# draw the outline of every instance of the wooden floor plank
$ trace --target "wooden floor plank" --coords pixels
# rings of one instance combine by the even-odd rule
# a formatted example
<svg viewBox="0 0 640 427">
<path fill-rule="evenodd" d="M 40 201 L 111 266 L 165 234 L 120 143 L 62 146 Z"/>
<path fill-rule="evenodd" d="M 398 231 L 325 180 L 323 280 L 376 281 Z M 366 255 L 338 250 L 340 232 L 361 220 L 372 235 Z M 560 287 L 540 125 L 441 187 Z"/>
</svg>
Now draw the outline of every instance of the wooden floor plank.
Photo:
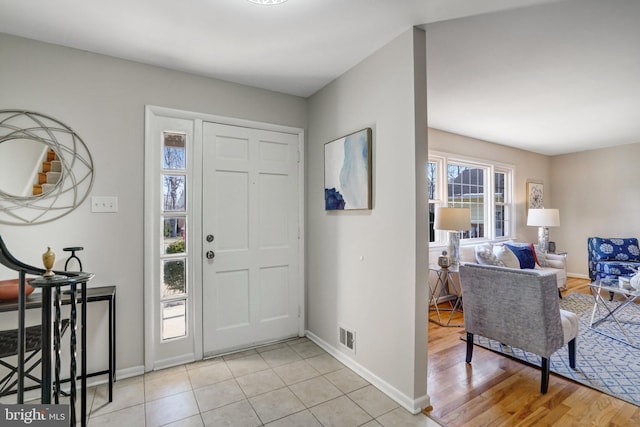
<svg viewBox="0 0 640 427">
<path fill-rule="evenodd" d="M 428 390 L 432 408 L 431 415 L 449 427 L 488 426 L 581 426 L 610 426 L 623 427 L 640 426 L 640 407 L 620 400 L 556 375 L 552 374 L 548 394 L 540 394 L 540 370 L 482 348 L 474 347 L 472 364 L 465 363 L 466 343 L 460 339 L 465 333 L 462 327 L 441 327 L 429 321 L 428 355 L 429 359 Z M 589 280 L 570 278 L 564 295 L 576 292 L 589 294 Z M 453 322 L 462 322 L 462 317 L 456 313 Z"/>
</svg>

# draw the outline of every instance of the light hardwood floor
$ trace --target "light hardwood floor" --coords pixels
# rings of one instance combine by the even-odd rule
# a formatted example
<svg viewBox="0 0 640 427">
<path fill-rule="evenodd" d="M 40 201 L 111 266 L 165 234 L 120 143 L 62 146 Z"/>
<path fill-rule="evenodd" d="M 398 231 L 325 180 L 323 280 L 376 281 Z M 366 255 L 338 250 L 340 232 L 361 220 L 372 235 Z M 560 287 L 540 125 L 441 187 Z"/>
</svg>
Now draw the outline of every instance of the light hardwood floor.
<svg viewBox="0 0 640 427">
<path fill-rule="evenodd" d="M 473 426 L 640 426 L 640 407 L 625 402 L 558 376 L 552 373 L 548 394 L 540 394 L 540 370 L 476 346 L 471 364 L 465 364 L 465 342 L 459 338 L 465 333 L 463 327 L 441 327 L 429 321 L 428 360 L 428 392 L 431 398 L 432 409 L 428 414 L 447 427 Z M 589 293 L 589 281 L 585 279 L 568 278 L 568 287 L 563 296 L 574 292 Z M 578 362 L 581 354 L 578 342 Z"/>
</svg>

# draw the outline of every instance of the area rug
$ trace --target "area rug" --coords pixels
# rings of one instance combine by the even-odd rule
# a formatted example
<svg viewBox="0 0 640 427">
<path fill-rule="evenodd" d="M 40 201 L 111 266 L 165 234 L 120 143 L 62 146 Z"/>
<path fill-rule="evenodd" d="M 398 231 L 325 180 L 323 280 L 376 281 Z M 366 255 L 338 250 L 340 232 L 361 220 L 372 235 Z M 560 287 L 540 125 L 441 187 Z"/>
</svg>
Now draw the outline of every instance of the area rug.
<svg viewBox="0 0 640 427">
<path fill-rule="evenodd" d="M 598 326 L 599 333 L 589 327 L 594 300 L 592 296 L 584 294 L 569 294 L 560 301 L 561 308 L 576 313 L 579 317 L 579 335 L 577 340 L 576 369 L 569 368 L 567 345 L 555 353 L 550 358 L 552 372 L 640 407 L 640 350 L 605 335 L 601 331 L 616 336 L 622 336 L 614 321 L 606 321 Z M 477 335 L 473 337 L 475 344 L 491 350 L 539 367 L 542 359 L 538 356 Z M 640 308 L 634 303 L 617 316 L 635 343 L 640 343 Z"/>
</svg>

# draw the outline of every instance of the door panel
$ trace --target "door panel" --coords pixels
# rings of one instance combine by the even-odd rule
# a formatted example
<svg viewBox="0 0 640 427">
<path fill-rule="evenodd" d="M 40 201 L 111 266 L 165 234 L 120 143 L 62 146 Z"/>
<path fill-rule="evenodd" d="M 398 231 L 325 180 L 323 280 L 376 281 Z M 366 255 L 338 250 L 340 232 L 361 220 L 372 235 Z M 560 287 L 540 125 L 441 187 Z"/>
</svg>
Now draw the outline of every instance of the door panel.
<svg viewBox="0 0 640 427">
<path fill-rule="evenodd" d="M 298 219 L 299 193 L 298 188 L 297 135 L 210 123 L 203 123 L 203 235 L 212 234 L 216 237 L 212 242 L 203 241 L 203 252 L 214 251 L 215 258 L 203 260 L 203 348 L 205 356 L 297 335 L 298 329 Z"/>
<path fill-rule="evenodd" d="M 273 175 L 263 174 L 260 179 L 259 200 L 259 224 L 260 246 L 262 248 L 286 247 L 288 244 L 288 225 L 291 220 L 287 207 L 286 181 L 288 177 L 284 175 Z"/>
<path fill-rule="evenodd" d="M 249 177 L 247 172 L 240 172 L 218 171 L 215 175 L 215 190 L 218 202 L 212 207 L 212 212 L 207 213 L 214 216 L 216 223 L 216 232 L 215 236 L 217 241 L 218 255 L 224 254 L 228 251 L 249 250 Z M 208 191 L 203 191 L 203 198 L 212 196 Z"/>
<path fill-rule="evenodd" d="M 288 269 L 285 265 L 281 267 L 271 267 L 262 269 L 261 274 L 260 292 L 261 297 L 260 302 L 260 317 L 261 321 L 268 321 L 286 317 L 288 313 L 289 299 L 288 290 L 286 286 L 288 274 Z"/>
<path fill-rule="evenodd" d="M 247 270 L 220 272 L 216 278 L 217 282 L 216 289 L 217 290 L 215 312 L 219 329 L 226 329 L 247 326 L 250 322 L 248 298 L 249 296 L 249 275 Z"/>
</svg>

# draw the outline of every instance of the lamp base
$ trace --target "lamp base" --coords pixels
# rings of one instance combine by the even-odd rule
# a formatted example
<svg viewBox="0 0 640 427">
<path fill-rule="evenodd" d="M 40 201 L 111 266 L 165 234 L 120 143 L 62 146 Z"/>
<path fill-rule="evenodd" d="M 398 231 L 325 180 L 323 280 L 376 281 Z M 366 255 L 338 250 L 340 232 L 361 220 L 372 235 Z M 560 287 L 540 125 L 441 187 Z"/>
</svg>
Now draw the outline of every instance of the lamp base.
<svg viewBox="0 0 640 427">
<path fill-rule="evenodd" d="M 539 245 L 541 249 L 544 253 L 548 253 L 549 243 L 549 228 L 547 227 L 539 227 L 538 230 L 538 237 Z"/>
<path fill-rule="evenodd" d="M 460 255 L 459 251 L 460 239 L 460 233 L 456 231 L 449 231 L 449 242 L 448 247 L 449 255 L 451 259 L 451 266 L 458 266 L 460 263 Z"/>
</svg>

